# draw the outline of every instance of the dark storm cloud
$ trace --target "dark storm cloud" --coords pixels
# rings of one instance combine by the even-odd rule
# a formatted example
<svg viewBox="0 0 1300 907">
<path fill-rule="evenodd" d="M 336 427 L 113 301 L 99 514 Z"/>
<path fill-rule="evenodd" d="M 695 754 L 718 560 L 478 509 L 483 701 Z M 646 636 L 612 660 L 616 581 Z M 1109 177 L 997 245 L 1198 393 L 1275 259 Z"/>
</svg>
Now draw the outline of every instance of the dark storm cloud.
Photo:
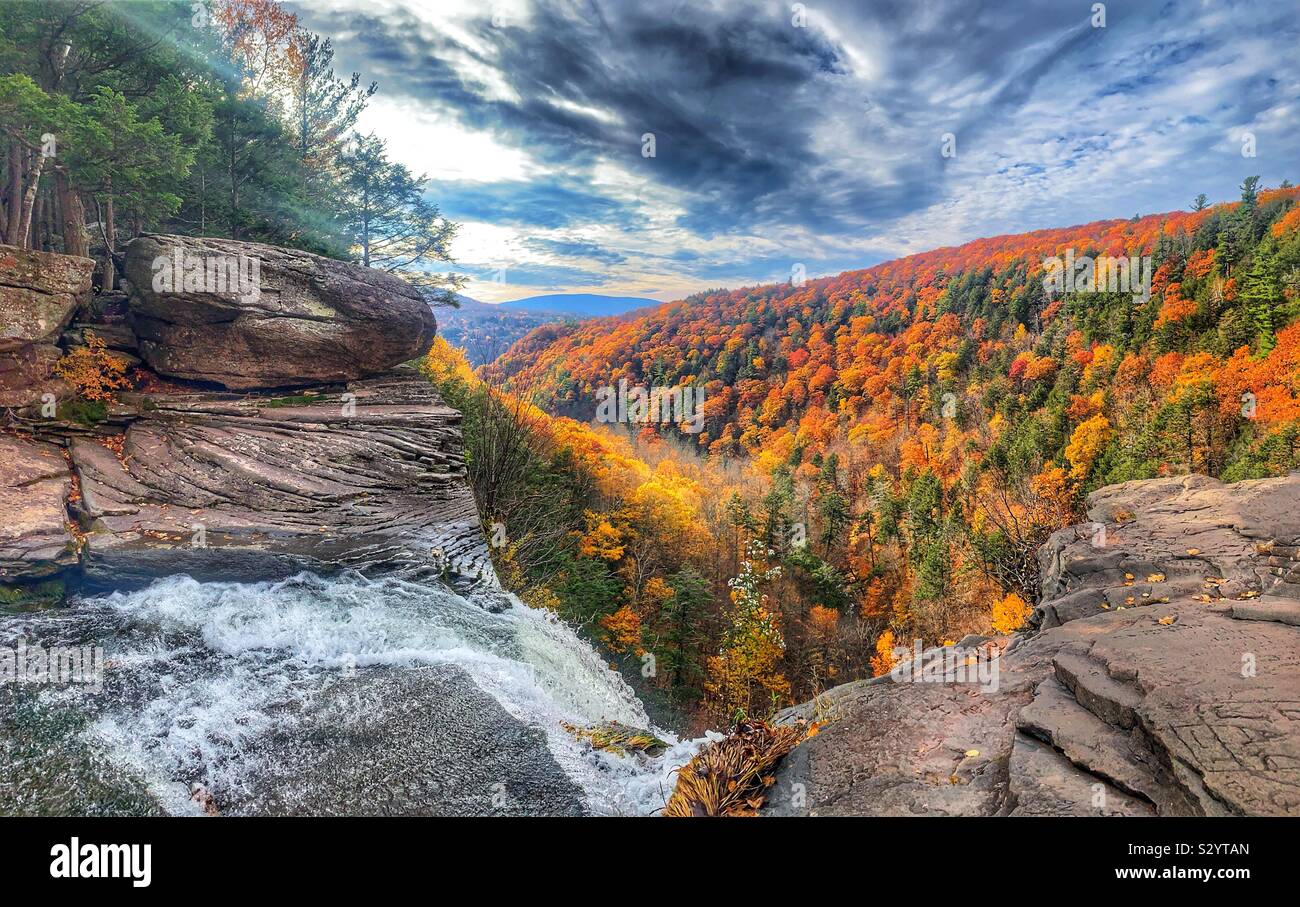
<svg viewBox="0 0 1300 907">
<path fill-rule="evenodd" d="M 526 26 L 494 27 L 488 14 L 470 24 L 475 42 L 492 50 L 487 54 L 446 34 L 432 33 L 404 10 L 377 20 L 357 12 L 305 16 L 314 28 L 349 35 L 346 55 L 340 40 L 340 60 L 379 80 L 386 94 L 425 103 L 434 98 L 456 109 L 466 123 L 515 138 L 537 158 L 554 165 L 579 166 L 600 156 L 612 158 L 662 184 L 690 192 L 693 199 L 684 225 L 705 234 L 730 228 L 738 220 L 845 227 L 845 222 L 901 212 L 924 184 L 919 171 L 903 186 L 871 186 L 850 174 L 817 173 L 821 161 L 812 130 L 840 112 L 852 78 L 839 51 L 817 29 L 793 27 L 787 4 L 737 4 L 717 11 L 695 3 L 652 3 L 552 4 L 535 8 Z M 477 92 L 448 61 L 459 57 L 495 69 L 519 97 L 509 102 Z M 641 155 L 643 133 L 654 133 L 656 157 Z M 834 199 L 832 204 L 811 204 L 814 195 Z M 608 118 L 587 115 L 576 107 L 602 111 Z"/>
<path fill-rule="evenodd" d="M 491 2 L 445 29 L 413 11 L 342 0 L 333 10 L 298 7 L 307 26 L 335 37 L 339 67 L 378 80 L 385 97 L 452 110 L 459 121 L 527 154 L 542 170 L 527 183 L 443 184 L 435 193 L 449 216 L 544 229 L 590 223 L 637 231 L 635 203 L 607 186 L 583 185 L 599 161 L 681 193 L 678 226 L 697 240 L 801 231 L 838 250 L 791 250 L 799 259 L 836 263 L 859 236 L 878 238 L 896 222 L 964 200 L 991 214 L 994 233 L 1113 216 L 1115 204 L 1159 211 L 1180 205 L 1191 181 L 1215 198 L 1230 197 L 1244 166 L 1273 180 L 1295 175 L 1295 117 L 1278 124 L 1279 112 L 1294 104 L 1295 77 L 1285 67 L 1298 35 L 1293 11 L 1266 1 L 1205 4 L 1191 0 L 1107 3 L 1105 28 L 1094 27 L 1091 1 L 1027 0 L 1013 4 L 967 0 L 807 0 L 805 28 L 794 27 L 792 3 L 751 0 L 545 0 L 532 4 L 528 18 L 493 25 Z M 1271 159 L 1201 164 L 1233 152 L 1226 136 L 1257 119 L 1271 134 Z M 563 258 L 587 258 L 614 265 L 623 253 L 550 239 L 531 245 Z M 706 277 L 731 264 L 699 257 L 680 240 L 660 257 Z M 1201 66 L 1207 58 L 1225 63 L 1221 82 L 1208 84 Z M 938 153 L 944 133 L 955 135 L 960 157 L 947 161 Z M 657 155 L 643 159 L 641 134 L 654 133 Z M 958 228 L 988 230 L 966 210 Z M 1111 114 L 1090 119 L 1089 110 L 1104 105 Z"/>
<path fill-rule="evenodd" d="M 501 182 L 485 184 L 432 181 L 427 189 L 431 199 L 438 203 L 444 215 L 453 220 L 468 220 L 551 229 L 590 222 L 623 223 L 632 218 L 632 212 L 623 203 L 556 180 L 545 182 Z"/>
</svg>

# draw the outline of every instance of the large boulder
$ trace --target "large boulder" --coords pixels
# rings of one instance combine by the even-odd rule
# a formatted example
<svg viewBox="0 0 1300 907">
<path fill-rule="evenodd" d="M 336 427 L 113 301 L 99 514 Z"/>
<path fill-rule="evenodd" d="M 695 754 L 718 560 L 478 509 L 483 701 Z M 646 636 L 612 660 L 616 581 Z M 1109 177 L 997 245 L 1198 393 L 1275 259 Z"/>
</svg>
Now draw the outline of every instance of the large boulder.
<svg viewBox="0 0 1300 907">
<path fill-rule="evenodd" d="M 0 434 L 0 461 L 5 465 L 0 472 L 0 586 L 12 590 L 51 578 L 78 562 L 78 548 L 64 505 L 71 486 L 71 476 L 63 453 L 57 446 Z"/>
<path fill-rule="evenodd" d="M 0 407 L 24 407 L 40 402 L 44 394 L 65 395 L 68 388 L 52 376 L 53 366 L 61 354 L 55 342 L 80 305 L 89 300 L 94 262 L 87 258 L 20 249 L 0 244 Z"/>
<path fill-rule="evenodd" d="M 52 343 L 70 320 L 78 305 L 88 299 L 94 265 L 92 259 L 22 249 L 0 244 L 0 350 L 10 350 L 33 343 Z"/>
<path fill-rule="evenodd" d="M 1004 646 L 995 684 L 920 679 L 911 671 L 839 687 L 780 716 L 782 721 L 823 720 L 827 726 L 788 756 L 768 797 L 767 813 L 841 815 L 1300 815 L 1300 539 L 1300 475 L 1226 485 L 1204 476 L 1134 482 L 1102 489 L 1089 497 L 1091 524 L 1058 532 L 1040 552 L 1045 600 L 1036 614 L 1040 630 L 990 644 Z"/>
<path fill-rule="evenodd" d="M 307 253 L 254 243 L 165 235 L 146 235 L 133 240 L 126 248 L 125 272 L 132 291 L 130 314 L 142 357 L 159 375 L 213 383 L 235 390 L 289 387 L 346 382 L 376 374 L 424 354 L 434 339 L 436 323 L 428 303 L 415 287 L 391 274 Z"/>
<path fill-rule="evenodd" d="M 345 569 L 447 573 L 495 584 L 465 473 L 458 412 L 445 406 L 426 380 L 409 369 L 330 390 L 317 390 L 278 397 L 215 393 L 151 395 L 141 400 L 139 413 L 119 445 L 74 437 L 70 451 L 82 494 L 78 512 L 87 527 L 85 579 L 92 589 L 142 586 L 158 576 L 183 573 L 205 580 L 251 581 L 283 578 L 304 570 L 326 574 Z"/>
</svg>

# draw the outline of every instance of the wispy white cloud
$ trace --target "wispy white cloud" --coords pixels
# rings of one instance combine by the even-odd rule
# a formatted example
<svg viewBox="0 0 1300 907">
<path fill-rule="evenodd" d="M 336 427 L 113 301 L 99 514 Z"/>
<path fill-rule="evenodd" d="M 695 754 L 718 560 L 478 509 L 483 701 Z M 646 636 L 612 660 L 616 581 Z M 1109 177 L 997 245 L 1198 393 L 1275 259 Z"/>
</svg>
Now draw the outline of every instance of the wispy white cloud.
<svg viewBox="0 0 1300 907">
<path fill-rule="evenodd" d="M 299 7 L 306 24 L 334 37 L 340 64 L 382 84 L 363 125 L 387 138 L 394 157 L 433 178 L 432 194 L 463 226 L 454 251 L 474 279 L 468 293 L 492 300 L 567 289 L 674 298 L 702 288 L 781 279 L 799 261 L 815 276 L 981 236 L 1184 207 L 1197 192 L 1227 199 L 1247 173 L 1273 184 L 1300 172 L 1300 77 L 1289 64 L 1300 30 L 1286 5 L 1259 0 L 1215 4 L 1178 0 L 1109 4 L 1106 27 L 1092 28 L 1089 4 L 967 2 L 861 4 L 846 0 L 806 3 L 806 28 L 797 27 L 788 5 L 735 0 L 680 0 L 667 11 L 633 0 L 514 0 L 510 2 L 333 0 Z M 1243 132 L 1255 135 L 1257 158 L 1241 157 Z M 656 157 L 642 157 L 641 136 L 655 133 Z M 943 134 L 955 135 L 957 156 L 940 155 Z M 506 284 L 491 279 L 504 266 Z"/>
</svg>

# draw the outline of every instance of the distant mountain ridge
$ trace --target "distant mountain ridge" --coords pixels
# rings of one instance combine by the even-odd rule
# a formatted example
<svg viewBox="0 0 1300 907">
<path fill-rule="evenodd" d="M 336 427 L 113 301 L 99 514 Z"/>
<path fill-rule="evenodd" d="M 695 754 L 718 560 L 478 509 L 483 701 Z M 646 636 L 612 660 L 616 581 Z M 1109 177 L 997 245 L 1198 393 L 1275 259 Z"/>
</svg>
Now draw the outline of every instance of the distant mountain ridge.
<svg viewBox="0 0 1300 907">
<path fill-rule="evenodd" d="M 617 316 L 650 306 L 662 305 L 656 300 L 638 297 L 617 297 L 594 294 L 552 294 L 526 298 L 505 303 L 486 303 L 458 293 L 459 308 L 439 307 L 435 312 L 438 322 L 438 333 L 450 343 L 464 350 L 471 365 L 478 366 L 490 362 L 531 331 L 544 325 L 566 322 L 570 323 L 589 318 Z"/>
<path fill-rule="evenodd" d="M 595 294 L 546 294 L 498 304 L 508 309 L 542 312 L 553 312 L 582 317 L 603 317 L 622 314 L 641 308 L 661 305 L 660 301 L 646 297 L 610 296 Z"/>
<path fill-rule="evenodd" d="M 1300 468 L 1300 382 L 1300 189 L 1288 185 L 1262 191 L 1248 179 L 1241 200 L 1208 207 L 983 238 L 820 279 L 706 292 L 612 320 L 593 320 L 536 332 L 493 360 L 492 375 L 510 387 L 528 388 L 535 403 L 554 413 L 588 420 L 599 389 L 620 378 L 649 385 L 702 387 L 709 401 L 706 427 L 681 440 L 715 456 L 760 458 L 766 467 L 807 465 L 836 446 L 905 447 L 906 466 L 948 478 L 960 470 L 962 444 L 1018 459 L 1027 482 L 1039 468 L 1065 469 L 1084 490 L 1128 480 L 1198 470 L 1234 479 Z M 1092 286 L 1062 294 L 1047 289 L 1047 262 L 1072 253 L 1075 261 L 1149 255 L 1152 278 L 1145 298 Z"/>
</svg>

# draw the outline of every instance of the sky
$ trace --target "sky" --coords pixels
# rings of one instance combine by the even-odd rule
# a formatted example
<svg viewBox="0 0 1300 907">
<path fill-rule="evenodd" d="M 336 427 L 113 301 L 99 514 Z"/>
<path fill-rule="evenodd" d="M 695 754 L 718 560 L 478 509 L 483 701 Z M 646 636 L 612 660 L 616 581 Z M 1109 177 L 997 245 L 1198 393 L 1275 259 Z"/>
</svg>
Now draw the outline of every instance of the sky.
<svg viewBox="0 0 1300 907">
<path fill-rule="evenodd" d="M 1133 2 L 934 0 L 811 0 L 805 3 L 716 0 L 315 0 L 289 4 L 307 27 L 334 39 L 336 69 L 380 84 L 358 127 L 386 139 L 390 156 L 429 178 L 429 195 L 461 228 L 453 247 L 457 271 L 468 276 L 466 295 L 489 303 L 560 291 L 677 299 L 702 290 L 789 280 L 796 267 L 812 278 L 987 236 L 1186 208 L 1199 192 L 1216 201 L 1235 199 L 1244 176 L 1259 175 L 1264 186 L 1300 181 L 1300 6 L 1290 0 Z"/>
</svg>

